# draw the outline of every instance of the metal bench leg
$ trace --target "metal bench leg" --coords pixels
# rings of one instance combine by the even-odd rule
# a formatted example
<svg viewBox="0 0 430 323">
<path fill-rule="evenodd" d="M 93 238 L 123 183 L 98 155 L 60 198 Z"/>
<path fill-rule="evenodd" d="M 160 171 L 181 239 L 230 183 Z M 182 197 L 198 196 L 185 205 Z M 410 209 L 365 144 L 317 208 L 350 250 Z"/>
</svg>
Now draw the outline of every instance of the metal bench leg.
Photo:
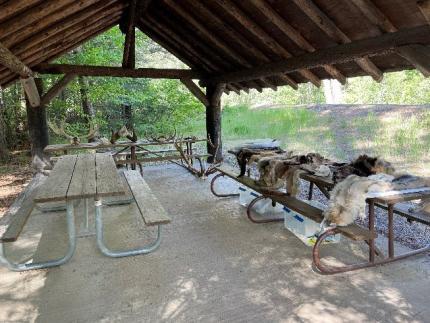
<svg viewBox="0 0 430 323">
<path fill-rule="evenodd" d="M 104 242 L 103 235 L 102 204 L 101 200 L 95 200 L 96 212 L 95 218 L 96 224 L 96 233 L 97 245 L 100 250 L 105 256 L 117 258 L 122 257 L 134 256 L 143 254 L 147 254 L 156 250 L 160 246 L 161 240 L 161 225 L 158 225 L 158 229 L 157 236 L 156 240 L 148 245 L 141 248 L 134 249 L 122 251 L 113 251 L 106 246 Z"/>
<path fill-rule="evenodd" d="M 210 188 L 212 193 L 217 197 L 231 197 L 238 196 L 241 195 L 237 193 L 231 194 L 219 194 L 215 192 L 214 188 L 214 184 L 217 179 L 224 176 L 224 174 L 222 173 L 218 173 L 220 174 L 215 175 L 212 180 L 211 183 Z"/>
<path fill-rule="evenodd" d="M 277 222 L 284 221 L 284 217 L 276 218 L 271 218 L 255 219 L 252 215 L 252 208 L 258 201 L 263 200 L 268 198 L 264 196 L 258 196 L 250 202 L 246 210 L 248 219 L 252 222 L 255 223 L 259 224 L 264 223 Z"/>
<path fill-rule="evenodd" d="M 73 202 L 67 202 L 67 220 L 68 238 L 69 246 L 67 252 L 64 257 L 54 260 L 44 262 L 34 263 L 25 263 L 19 264 L 10 262 L 7 258 L 5 254 L 4 248 L 4 244 L 0 242 L 0 263 L 4 263 L 10 270 L 19 272 L 24 271 L 38 269 L 42 269 L 59 266 L 69 261 L 72 257 L 75 251 L 76 245 L 76 238 L 74 218 L 74 211 Z"/>
</svg>

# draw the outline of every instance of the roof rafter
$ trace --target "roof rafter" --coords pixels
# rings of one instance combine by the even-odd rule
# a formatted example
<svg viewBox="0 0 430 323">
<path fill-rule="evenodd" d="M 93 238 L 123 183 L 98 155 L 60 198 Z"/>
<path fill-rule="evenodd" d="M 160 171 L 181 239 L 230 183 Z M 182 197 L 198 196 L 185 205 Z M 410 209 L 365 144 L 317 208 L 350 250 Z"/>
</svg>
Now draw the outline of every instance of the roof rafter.
<svg viewBox="0 0 430 323">
<path fill-rule="evenodd" d="M 292 26 L 288 23 L 267 3 L 263 0 L 249 0 L 261 13 L 275 25 L 286 35 L 299 47 L 304 50 L 308 52 L 313 52 L 317 49 L 311 44 Z M 329 75 L 338 80 L 342 84 L 346 84 L 346 78 L 336 67 L 329 65 L 323 66 L 323 67 Z"/>
<path fill-rule="evenodd" d="M 381 36 L 360 40 L 354 42 L 320 50 L 316 52 L 294 57 L 280 62 L 265 64 L 256 68 L 225 74 L 221 76 L 209 78 L 203 84 L 211 83 L 215 84 L 219 83 L 238 82 L 271 75 L 282 72 L 288 73 L 305 68 L 313 68 L 327 64 L 343 63 L 352 61 L 362 57 L 383 55 L 393 53 L 400 47 L 418 44 L 430 44 L 430 26 L 426 25 L 409 29 L 401 30 L 397 32 L 384 34 Z"/>
<path fill-rule="evenodd" d="M 244 50 L 263 62 L 269 62 L 270 60 L 267 55 L 260 50 L 256 47 L 251 44 L 243 35 L 230 26 L 226 22 L 221 19 L 213 12 L 206 7 L 204 2 L 200 1 L 192 1 L 191 5 L 198 9 L 200 13 L 203 13 L 205 17 L 214 22 L 216 26 L 221 26 L 228 29 L 229 33 L 234 38 L 231 40 L 237 42 Z M 297 82 L 287 75 L 281 74 L 276 76 L 284 81 L 290 86 L 297 91 L 298 87 Z"/>
<path fill-rule="evenodd" d="M 354 5 L 375 25 L 379 27 L 383 31 L 379 34 L 383 34 L 383 32 L 395 32 L 399 30 L 397 28 L 390 20 L 374 3 L 369 0 L 351 0 Z M 408 46 L 400 48 L 397 51 L 398 54 L 407 60 L 426 77 L 430 77 L 430 67 L 429 52 L 422 46 Z"/>
<path fill-rule="evenodd" d="M 219 0 L 217 3 L 224 8 L 226 12 L 233 16 L 246 28 L 256 37 L 276 54 L 283 58 L 289 58 L 293 56 L 272 37 L 258 25 L 247 16 L 236 4 L 229 0 Z M 298 72 L 305 78 L 311 82 L 317 87 L 321 86 L 321 81 L 315 74 L 310 71 L 306 70 L 302 70 Z"/>
<path fill-rule="evenodd" d="M 300 10 L 304 13 L 322 30 L 330 37 L 338 43 L 343 44 L 351 43 L 351 39 L 342 31 L 338 28 L 336 24 L 323 12 L 314 4 L 312 0 L 292 0 Z M 383 73 L 370 59 L 366 58 L 359 58 L 356 62 L 365 72 L 372 76 L 375 81 L 380 82 L 383 77 Z"/>
</svg>

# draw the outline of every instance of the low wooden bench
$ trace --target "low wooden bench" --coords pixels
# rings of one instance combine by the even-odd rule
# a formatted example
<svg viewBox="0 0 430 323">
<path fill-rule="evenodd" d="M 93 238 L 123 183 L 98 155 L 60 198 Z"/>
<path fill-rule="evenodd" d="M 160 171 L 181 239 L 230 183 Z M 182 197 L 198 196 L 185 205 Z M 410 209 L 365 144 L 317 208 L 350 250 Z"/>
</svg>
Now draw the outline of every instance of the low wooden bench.
<svg viewBox="0 0 430 323">
<path fill-rule="evenodd" d="M 150 188 L 138 171 L 132 170 L 128 170 L 123 173 L 124 176 L 138 207 L 140 213 L 145 224 L 149 226 L 161 225 L 166 224 L 171 222 L 171 220 L 168 216 L 167 213 L 159 201 L 152 192 Z"/>
<path fill-rule="evenodd" d="M 261 194 L 264 198 L 268 198 L 275 202 L 285 206 L 290 209 L 303 215 L 304 216 L 309 218 L 316 222 L 322 222 L 323 218 L 323 210 L 298 199 L 294 197 L 289 196 L 282 192 L 268 189 L 264 187 L 257 185 L 254 179 L 246 176 L 238 177 L 233 168 L 224 165 L 224 166 L 216 168 L 219 173 L 229 177 L 243 185 L 248 187 Z M 351 225 L 344 227 L 337 227 L 339 233 L 355 241 L 367 241 L 376 238 L 377 234 L 371 232 L 367 229 L 352 223 Z M 250 218 L 250 207 L 248 210 L 248 215 Z M 252 203 L 248 206 L 253 207 Z M 216 178 L 214 176 L 213 183 Z M 270 222 L 266 220 L 263 222 Z M 252 221 L 257 223 L 259 221 Z"/>
<path fill-rule="evenodd" d="M 13 242 L 17 240 L 30 215 L 34 208 L 35 204 L 33 201 L 37 191 L 36 188 L 41 184 L 43 175 L 40 174 L 35 176 L 26 187 L 19 195 L 15 201 L 8 210 L 0 222 L 0 243 L 9 242 Z"/>
</svg>

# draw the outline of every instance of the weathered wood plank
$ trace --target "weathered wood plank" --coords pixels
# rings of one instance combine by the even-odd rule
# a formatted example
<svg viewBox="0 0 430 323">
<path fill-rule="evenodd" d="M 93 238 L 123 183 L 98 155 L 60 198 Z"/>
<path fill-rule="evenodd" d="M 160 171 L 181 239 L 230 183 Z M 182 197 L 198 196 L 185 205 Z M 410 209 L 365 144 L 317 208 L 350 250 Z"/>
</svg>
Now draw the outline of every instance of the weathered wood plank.
<svg viewBox="0 0 430 323">
<path fill-rule="evenodd" d="M 69 187 L 73 174 L 75 167 L 77 156 L 75 155 L 69 155 L 61 157 L 58 161 L 48 177 L 44 183 L 39 189 L 34 201 L 39 203 L 44 202 L 57 201 L 66 200 L 67 194 Z"/>
<path fill-rule="evenodd" d="M 219 83 L 240 82 L 257 78 L 271 76 L 281 73 L 287 73 L 296 71 L 305 68 L 314 68 L 319 66 L 349 62 L 367 56 L 371 56 L 384 55 L 390 53 L 395 52 L 396 48 L 413 44 L 426 44 L 430 43 L 430 28 L 427 26 L 420 26 L 414 28 L 402 30 L 394 33 L 388 33 L 377 37 L 360 40 L 354 42 L 320 50 L 313 53 L 308 53 L 278 62 L 264 64 L 256 68 L 227 73 L 216 77 L 209 78 L 207 82 L 203 82 L 204 85 L 211 83 L 215 84 Z"/>
<path fill-rule="evenodd" d="M 40 186 L 44 179 L 44 176 L 41 174 L 37 174 L 31 181 L 10 207 L 0 222 L 0 242 L 11 242 L 16 241 L 29 217 L 33 209 L 35 204 L 33 201 L 37 191 L 36 189 Z"/>
<path fill-rule="evenodd" d="M 123 195 L 126 193 L 124 187 L 112 156 L 108 154 L 104 154 L 98 153 L 95 158 L 96 164 L 96 197 L 99 198 L 105 196 L 112 196 Z"/>
<path fill-rule="evenodd" d="M 143 219 L 146 225 L 150 226 L 171 223 L 171 219 L 168 217 L 166 212 L 159 201 L 154 195 L 148 185 L 141 176 L 138 171 L 127 171 L 123 173 L 125 177 L 139 209 Z"/>
<path fill-rule="evenodd" d="M 119 77 L 142 78 L 158 78 L 175 79 L 188 78 L 197 79 L 201 78 L 201 74 L 189 69 L 168 69 L 146 68 L 130 69 L 118 67 L 79 65 L 59 64 L 41 64 L 33 68 L 36 71 L 43 74 L 75 74 L 79 76 L 96 76 L 103 77 L 101 76 Z"/>
<path fill-rule="evenodd" d="M 89 198 L 96 196 L 96 173 L 95 154 L 84 154 L 82 155 L 78 155 L 73 175 L 67 194 L 67 198 L 68 200 L 72 199 Z"/>
</svg>

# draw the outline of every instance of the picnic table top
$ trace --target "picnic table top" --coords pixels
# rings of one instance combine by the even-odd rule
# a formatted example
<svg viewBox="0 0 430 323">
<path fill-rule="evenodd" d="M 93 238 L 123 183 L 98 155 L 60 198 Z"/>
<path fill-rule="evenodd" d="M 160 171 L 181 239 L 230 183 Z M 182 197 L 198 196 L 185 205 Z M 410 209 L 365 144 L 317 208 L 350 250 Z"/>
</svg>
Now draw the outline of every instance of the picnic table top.
<svg viewBox="0 0 430 323">
<path fill-rule="evenodd" d="M 126 192 L 112 156 L 108 154 L 95 154 L 67 155 L 61 157 L 55 165 L 49 176 L 39 188 L 34 200 L 36 202 L 47 202 L 69 200 L 85 198 L 98 198 L 108 196 L 124 195 Z"/>
<path fill-rule="evenodd" d="M 44 150 L 46 152 L 52 152 L 68 150 L 92 149 L 115 148 L 139 146 L 164 145 L 167 144 L 172 144 L 175 142 L 171 140 L 170 141 L 162 142 L 142 140 L 139 140 L 135 142 L 129 141 L 119 141 L 114 144 L 108 143 L 110 144 L 104 144 L 96 142 L 92 143 L 81 143 L 77 145 L 67 144 L 55 144 L 46 146 Z M 184 139 L 177 142 L 184 143 L 192 143 L 208 141 L 205 139 Z"/>
</svg>

